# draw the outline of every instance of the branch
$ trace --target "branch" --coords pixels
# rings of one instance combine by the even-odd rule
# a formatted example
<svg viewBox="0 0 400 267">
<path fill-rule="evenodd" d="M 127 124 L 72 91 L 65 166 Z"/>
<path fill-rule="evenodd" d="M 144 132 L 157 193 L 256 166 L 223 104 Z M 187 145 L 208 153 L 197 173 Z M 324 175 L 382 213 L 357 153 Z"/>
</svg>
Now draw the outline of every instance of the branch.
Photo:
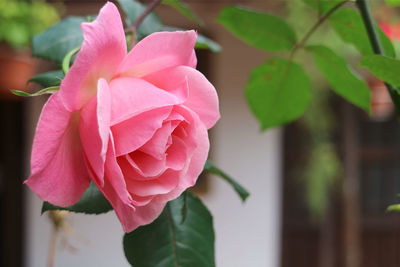
<svg viewBox="0 0 400 267">
<path fill-rule="evenodd" d="M 317 21 L 297 44 L 296 44 L 289 57 L 290 60 L 292 60 L 294 56 L 298 49 L 304 46 L 307 41 L 312 35 L 328 18 L 336 11 L 341 7 L 348 2 L 350 2 L 349 0 L 345 0 L 345 1 L 340 2 L 333 7 L 325 14 L 317 20 Z"/>
<path fill-rule="evenodd" d="M 134 22 L 130 28 L 129 31 L 133 33 L 133 35 L 129 45 L 131 49 L 133 47 L 137 40 L 136 37 L 136 31 L 137 29 L 146 17 L 146 16 L 150 14 L 156 6 L 160 4 L 162 0 L 154 0 L 148 4 L 146 9 L 143 12 Z"/>
<path fill-rule="evenodd" d="M 367 0 L 356 0 L 356 5 L 362 17 L 362 19 L 366 28 L 369 39 L 372 47 L 375 54 L 380 55 L 385 55 L 379 37 L 375 28 L 374 21 L 370 11 L 369 4 Z M 393 86 L 385 82 L 387 89 L 396 108 L 397 114 L 400 114 L 400 102 L 399 95 L 396 90 Z"/>
<path fill-rule="evenodd" d="M 153 0 L 147 7 L 143 12 L 135 21 L 132 25 L 131 28 L 132 31 L 136 31 L 136 30 L 142 22 L 146 17 L 147 15 L 151 13 L 154 8 L 159 4 L 160 4 L 162 0 Z"/>
</svg>

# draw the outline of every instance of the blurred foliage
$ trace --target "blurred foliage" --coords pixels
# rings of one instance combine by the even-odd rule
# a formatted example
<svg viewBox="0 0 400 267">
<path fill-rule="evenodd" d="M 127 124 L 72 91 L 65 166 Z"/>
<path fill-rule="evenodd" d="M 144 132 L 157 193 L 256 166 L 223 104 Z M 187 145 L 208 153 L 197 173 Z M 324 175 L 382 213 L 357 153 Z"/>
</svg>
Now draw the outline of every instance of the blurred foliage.
<svg viewBox="0 0 400 267">
<path fill-rule="evenodd" d="M 386 4 L 390 6 L 400 6 L 400 0 L 385 0 Z"/>
<path fill-rule="evenodd" d="M 59 16 L 55 8 L 51 5 L 42 1 L 37 1 L 39 0 L 29 2 L 14 0 L 0 0 L 0 41 L 8 44 L 15 48 L 20 48 L 29 46 L 31 38 L 36 34 L 41 32 L 59 20 Z"/>
<path fill-rule="evenodd" d="M 335 141 L 336 130 L 338 126 L 336 122 L 335 113 L 330 104 L 329 98 L 333 95 L 329 90 L 329 84 L 320 71 L 316 64 L 312 64 L 309 53 L 303 52 L 298 54 L 297 58 L 312 79 L 312 92 L 313 98 L 303 116 L 301 117 L 300 122 L 307 133 L 308 138 L 308 150 L 306 163 L 299 174 L 303 182 L 304 198 L 312 216 L 316 219 L 323 219 L 329 207 L 329 202 L 336 186 L 340 184 L 339 178 L 343 175 L 343 168 L 336 148 Z M 353 63 L 359 54 L 355 47 L 349 45 L 342 41 L 327 21 L 316 30 L 306 44 L 311 45 L 323 45 L 332 48 L 341 57 L 345 58 L 349 63 Z M 310 14 L 310 7 L 304 2 L 308 1 L 289 0 L 286 13 L 286 21 L 291 25 L 298 36 L 302 36 L 306 31 L 312 27 L 317 20 L 316 12 L 311 16 Z"/>
<path fill-rule="evenodd" d="M 330 91 L 319 88 L 314 90 L 314 100 L 307 111 L 302 118 L 301 122 L 306 129 L 310 137 L 309 144 L 309 151 L 307 163 L 303 170 L 303 176 L 305 191 L 305 196 L 306 202 L 313 216 L 318 219 L 323 218 L 329 206 L 329 202 L 335 185 L 342 174 L 342 165 L 337 152 L 334 140 L 335 131 L 337 126 L 333 110 L 329 104 Z"/>
</svg>

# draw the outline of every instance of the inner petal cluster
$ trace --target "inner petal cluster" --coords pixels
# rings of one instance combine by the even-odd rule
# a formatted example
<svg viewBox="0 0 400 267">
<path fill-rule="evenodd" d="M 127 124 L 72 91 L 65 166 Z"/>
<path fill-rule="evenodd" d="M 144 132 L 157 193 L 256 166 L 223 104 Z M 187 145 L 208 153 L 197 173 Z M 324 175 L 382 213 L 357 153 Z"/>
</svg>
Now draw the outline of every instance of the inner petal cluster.
<svg viewBox="0 0 400 267">
<path fill-rule="evenodd" d="M 181 175 L 183 175 L 188 162 L 193 152 L 196 147 L 190 137 L 191 126 L 182 114 L 176 109 L 172 107 L 163 110 L 170 110 L 166 117 L 160 109 L 157 117 L 154 110 L 145 112 L 136 116 L 141 117 L 152 116 L 153 120 L 152 127 L 149 127 L 148 136 L 144 137 L 140 140 L 137 138 L 127 153 L 118 155 L 117 161 L 125 178 L 127 189 L 136 205 L 139 206 L 147 204 L 152 199 L 158 195 L 168 194 L 178 186 Z M 121 142 L 118 138 L 118 127 L 113 127 L 116 136 L 115 143 Z M 161 122 L 158 120 L 165 117 Z M 121 122 L 121 124 L 126 124 L 126 122 Z M 139 120 L 134 121 L 139 122 Z"/>
</svg>

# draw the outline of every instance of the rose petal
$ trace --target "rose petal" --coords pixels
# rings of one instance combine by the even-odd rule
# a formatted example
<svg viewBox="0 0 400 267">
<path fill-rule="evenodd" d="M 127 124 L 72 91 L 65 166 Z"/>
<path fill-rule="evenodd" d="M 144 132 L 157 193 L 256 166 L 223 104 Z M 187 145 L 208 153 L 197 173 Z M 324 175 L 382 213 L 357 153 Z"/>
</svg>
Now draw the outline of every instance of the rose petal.
<svg viewBox="0 0 400 267">
<path fill-rule="evenodd" d="M 166 167 L 166 161 L 165 156 L 160 160 L 156 159 L 153 157 L 139 150 L 137 150 L 127 155 L 127 160 L 138 173 L 145 177 L 153 177 L 157 176 L 161 174 L 165 171 Z"/>
<path fill-rule="evenodd" d="M 122 173 L 117 163 L 115 156 L 115 152 L 113 146 L 114 142 L 113 137 L 110 133 L 110 139 L 108 143 L 108 147 L 107 152 L 105 166 L 105 175 L 104 184 L 102 187 L 95 179 L 94 182 L 99 189 L 108 200 L 112 206 L 118 217 L 121 222 L 123 228 L 125 232 L 129 232 L 133 230 L 133 227 L 137 227 L 134 218 L 135 207 L 133 205 L 133 201 L 128 191 L 127 190 L 125 181 Z"/>
<path fill-rule="evenodd" d="M 163 202 L 151 200 L 147 205 L 141 206 L 136 206 L 135 208 L 135 212 L 132 214 L 132 218 L 131 218 L 129 231 L 125 231 L 128 232 L 135 230 L 138 226 L 146 225 L 154 221 L 162 212 L 167 202 Z"/>
<path fill-rule="evenodd" d="M 115 145 L 116 155 L 119 156 L 124 155 L 136 150 L 147 142 L 162 125 L 163 121 L 167 118 L 171 111 L 172 107 L 167 106 L 142 113 L 129 119 L 122 122 L 111 127 L 115 140 Z"/>
<path fill-rule="evenodd" d="M 139 206 L 143 206 L 147 205 L 153 200 L 155 196 L 148 196 L 144 197 L 135 195 L 131 193 L 132 198 L 136 207 Z"/>
<path fill-rule="evenodd" d="M 124 155 L 117 158 L 117 161 L 126 180 L 130 179 L 143 180 L 154 179 L 158 177 L 146 177 L 140 170 L 134 162 L 133 161 L 133 165 L 131 160 L 128 155 Z"/>
<path fill-rule="evenodd" d="M 172 136 L 172 143 L 171 145 L 166 152 L 167 156 L 166 159 L 166 166 L 169 168 L 176 170 L 182 170 L 184 167 L 187 160 L 187 147 L 182 139 L 176 136 Z"/>
<path fill-rule="evenodd" d="M 166 194 L 170 192 L 177 187 L 179 180 L 179 173 L 175 171 L 171 170 L 167 170 L 161 175 L 156 179 L 144 181 L 144 180 L 138 181 L 140 180 L 127 179 L 127 185 L 128 191 L 133 194 L 144 197 L 149 196 L 153 196 L 161 194 Z"/>
<path fill-rule="evenodd" d="M 95 21 L 88 23 L 82 23 L 82 28 L 84 36 L 84 41 L 75 61 L 63 80 L 61 84 L 60 93 L 64 103 L 69 110 L 74 111 L 80 109 L 92 96 L 96 94 L 97 82 L 101 77 L 109 81 L 114 75 L 118 67 L 126 55 L 126 42 L 121 18 L 117 8 L 113 3 L 107 2 L 100 12 Z"/>
<path fill-rule="evenodd" d="M 188 155 L 186 165 L 184 169 L 180 173 L 180 178 L 178 186 L 173 190 L 167 194 L 157 196 L 153 201 L 168 201 L 176 198 L 184 191 L 189 187 L 193 186 L 196 182 L 198 177 L 203 170 L 204 165 L 208 156 L 209 148 L 209 142 L 207 129 L 196 114 L 183 106 L 176 106 L 176 111 L 183 115 L 188 122 L 192 131 L 190 135 L 196 142 L 195 149 Z M 188 147 L 188 141 L 190 140 L 185 140 L 185 143 Z M 190 152 L 189 150 L 186 151 Z"/>
<path fill-rule="evenodd" d="M 136 203 L 135 201 L 127 190 L 126 184 L 124 178 L 115 158 L 115 152 L 113 149 L 113 138 L 111 134 L 108 148 L 106 160 L 104 186 L 102 187 L 96 184 L 103 193 L 113 207 L 120 221 L 125 232 L 130 232 L 142 225 L 150 223 L 158 217 L 162 211 L 166 203 L 155 202 L 151 201 L 153 197 L 147 198 L 143 198 L 137 197 Z M 147 201 L 149 203 L 142 208 L 140 205 L 145 205 Z M 139 206 L 132 206 L 137 204 Z"/>
<path fill-rule="evenodd" d="M 158 129 L 149 141 L 139 148 L 140 150 L 141 151 L 153 157 L 153 158 L 161 160 L 165 157 L 165 152 L 167 148 L 168 141 L 171 134 L 177 125 L 177 122 L 174 122 L 174 128 L 171 124 L 171 121 L 169 121 L 164 123 L 162 127 Z"/>
<path fill-rule="evenodd" d="M 193 31 L 161 32 L 153 33 L 142 40 L 132 49 L 122 63 L 118 71 L 120 76 L 139 77 L 171 67 L 182 65 L 194 67 L 196 63 L 194 51 L 194 47 L 197 36 L 197 32 Z"/>
<path fill-rule="evenodd" d="M 79 125 L 80 135 L 87 160 L 91 167 L 95 176 L 91 179 L 98 179 L 99 184 L 103 186 L 104 182 L 104 163 L 108 146 L 110 127 L 110 114 L 111 110 L 110 97 L 110 90 L 107 83 L 104 79 L 100 79 L 98 83 L 97 98 L 92 98 L 90 102 L 84 106 L 82 110 Z"/>
<path fill-rule="evenodd" d="M 67 111 L 60 99 L 60 94 L 56 93 L 49 98 L 42 111 L 38 124 L 34 140 L 31 158 L 31 176 L 25 183 L 43 200 L 59 206 L 70 206 L 79 200 L 89 185 L 89 178 L 84 161 L 81 143 L 79 138 L 78 123 L 78 113 L 72 113 Z"/>
<path fill-rule="evenodd" d="M 168 69 L 167 69 L 148 75 L 142 78 L 156 86 L 176 95 L 178 97 L 185 94 L 182 90 L 188 90 L 188 96 L 184 104 L 193 111 L 197 113 L 201 121 L 206 125 L 207 129 L 212 127 L 220 117 L 218 99 L 216 91 L 214 87 L 205 77 L 205 76 L 195 69 L 185 66 L 180 66 Z M 188 88 L 184 89 L 181 85 L 183 81 L 186 81 Z"/>
<path fill-rule="evenodd" d="M 185 120 L 185 118 L 183 116 L 176 112 L 171 112 L 171 113 L 166 120 L 167 121 L 178 121 L 180 122 Z"/>
<path fill-rule="evenodd" d="M 124 77 L 122 78 L 113 79 L 110 83 L 112 103 L 111 118 L 111 125 L 114 125 L 118 123 L 131 118 L 136 115 L 144 112 L 162 107 L 171 106 L 182 103 L 182 100 L 167 92 L 158 88 L 151 84 L 141 79 Z"/>
</svg>

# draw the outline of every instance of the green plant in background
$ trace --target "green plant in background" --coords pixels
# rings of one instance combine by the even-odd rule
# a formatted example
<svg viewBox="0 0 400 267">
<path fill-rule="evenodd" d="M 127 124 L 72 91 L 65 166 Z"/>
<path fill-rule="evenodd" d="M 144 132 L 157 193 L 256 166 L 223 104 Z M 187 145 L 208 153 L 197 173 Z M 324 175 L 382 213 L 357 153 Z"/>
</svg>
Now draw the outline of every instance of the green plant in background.
<svg viewBox="0 0 400 267">
<path fill-rule="evenodd" d="M 309 147 L 309 155 L 303 173 L 303 178 L 305 186 L 305 192 L 306 202 L 312 214 L 316 219 L 323 219 L 328 208 L 332 190 L 337 183 L 342 173 L 342 165 L 338 155 L 334 141 L 334 137 L 337 124 L 335 121 L 334 113 L 329 104 L 330 91 L 326 90 L 314 90 L 313 94 L 314 98 L 309 107 L 300 121 L 308 133 L 310 139 L 308 143 Z"/>
<path fill-rule="evenodd" d="M 386 0 L 384 1 L 388 4 L 386 5 L 393 6 L 400 6 L 400 0 Z"/>
<path fill-rule="evenodd" d="M 55 8 L 51 5 L 42 1 L 29 1 L 31 2 L 14 0 L 0 0 L 0 42 L 6 43 L 15 48 L 21 48 L 29 46 L 31 40 L 34 35 L 41 32 L 59 20 L 58 14 Z"/>
<path fill-rule="evenodd" d="M 369 113 L 371 93 L 367 84 L 357 73 L 361 73 L 360 65 L 367 68 L 379 78 L 386 81 L 388 90 L 399 115 L 400 107 L 399 82 L 400 72 L 399 61 L 395 59 L 396 55 L 394 47 L 389 39 L 373 20 L 366 0 L 349 1 L 335 0 L 305 0 L 301 1 L 289 1 L 289 15 L 284 18 L 274 15 L 240 6 L 230 6 L 223 9 L 218 19 L 221 24 L 241 40 L 261 50 L 269 52 L 287 52 L 269 60 L 253 69 L 246 87 L 246 97 L 250 108 L 264 130 L 271 127 L 280 126 L 302 117 L 303 124 L 311 136 L 310 153 L 304 174 L 306 193 L 306 200 L 312 212 L 316 215 L 322 215 L 326 209 L 329 193 L 335 180 L 341 173 L 341 168 L 337 153 L 332 143 L 333 127 L 332 114 L 327 107 L 327 87 L 349 102 Z M 398 0 L 386 0 L 393 5 L 398 4 Z"/>
</svg>

